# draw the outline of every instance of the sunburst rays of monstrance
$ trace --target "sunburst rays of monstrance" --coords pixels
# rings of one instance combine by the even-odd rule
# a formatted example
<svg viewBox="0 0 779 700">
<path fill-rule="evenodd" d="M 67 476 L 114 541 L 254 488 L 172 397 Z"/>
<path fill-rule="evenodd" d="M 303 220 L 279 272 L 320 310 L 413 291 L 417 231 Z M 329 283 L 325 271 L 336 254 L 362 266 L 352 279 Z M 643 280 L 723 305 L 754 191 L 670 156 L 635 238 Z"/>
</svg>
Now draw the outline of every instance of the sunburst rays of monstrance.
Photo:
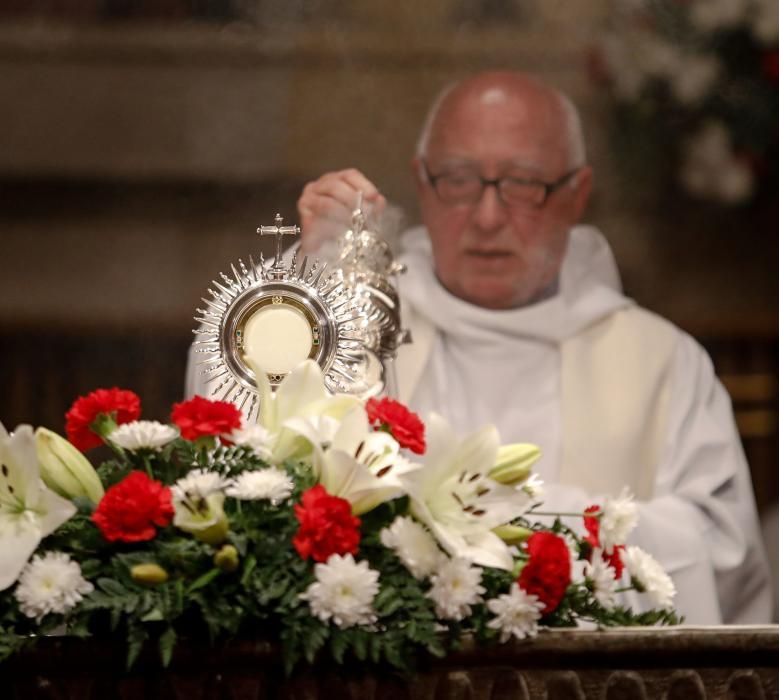
<svg viewBox="0 0 779 700">
<path fill-rule="evenodd" d="M 274 226 L 259 226 L 257 234 L 275 237 L 275 258 L 267 265 L 261 253 L 259 265 L 249 255 L 249 267 L 241 260 L 230 266 L 230 274 L 220 273 L 207 292 L 210 298 L 202 297 L 206 308 L 198 308 L 195 348 L 210 398 L 231 401 L 251 417 L 258 415 L 259 399 L 254 369 L 245 360 L 251 355 L 253 367 L 262 368 L 274 390 L 293 368 L 308 357 L 316 361 L 322 369 L 328 389 L 334 393 L 348 393 L 365 397 L 378 394 L 391 383 L 392 362 L 399 344 L 408 338 L 400 329 L 400 304 L 389 278 L 403 269 L 393 261 L 387 245 L 377 234 L 363 229 L 364 218 L 358 205 L 351 228 L 339 241 L 339 255 L 333 264 L 305 257 L 299 265 L 296 252 L 286 262 L 282 253 L 282 238 L 301 233 L 298 226 L 285 226 L 277 213 Z"/>
</svg>

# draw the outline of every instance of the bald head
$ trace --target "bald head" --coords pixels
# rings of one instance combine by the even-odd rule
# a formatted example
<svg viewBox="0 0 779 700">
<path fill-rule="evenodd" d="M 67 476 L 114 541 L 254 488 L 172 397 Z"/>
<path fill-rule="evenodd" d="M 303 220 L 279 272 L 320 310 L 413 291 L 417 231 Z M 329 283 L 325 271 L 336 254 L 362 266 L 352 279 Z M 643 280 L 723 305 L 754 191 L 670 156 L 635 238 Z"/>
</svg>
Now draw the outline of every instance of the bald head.
<svg viewBox="0 0 779 700">
<path fill-rule="evenodd" d="M 427 156 L 431 142 L 438 140 L 451 122 L 463 118 L 467 119 L 470 113 L 487 114 L 493 111 L 511 111 L 517 117 L 517 127 L 532 130 L 533 134 L 546 149 L 550 158 L 559 159 L 564 167 L 568 169 L 584 165 L 586 154 L 580 119 L 576 108 L 566 95 L 526 74 L 512 71 L 493 71 L 479 73 L 446 87 L 435 100 L 428 114 L 418 141 L 416 155 L 423 158 Z"/>
</svg>

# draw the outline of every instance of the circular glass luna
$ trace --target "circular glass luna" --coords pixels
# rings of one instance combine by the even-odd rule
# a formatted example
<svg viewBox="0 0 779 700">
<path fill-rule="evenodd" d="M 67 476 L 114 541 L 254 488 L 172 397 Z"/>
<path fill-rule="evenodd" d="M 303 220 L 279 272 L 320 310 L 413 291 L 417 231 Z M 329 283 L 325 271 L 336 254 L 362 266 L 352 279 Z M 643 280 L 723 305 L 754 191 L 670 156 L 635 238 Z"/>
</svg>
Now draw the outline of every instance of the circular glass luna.
<svg viewBox="0 0 779 700">
<path fill-rule="evenodd" d="M 313 336 L 309 320 L 295 307 L 285 304 L 274 304 L 259 308 L 247 320 L 243 329 L 243 346 L 244 356 L 250 358 L 256 366 L 269 375 L 285 375 L 311 355 L 313 345 Z"/>
</svg>

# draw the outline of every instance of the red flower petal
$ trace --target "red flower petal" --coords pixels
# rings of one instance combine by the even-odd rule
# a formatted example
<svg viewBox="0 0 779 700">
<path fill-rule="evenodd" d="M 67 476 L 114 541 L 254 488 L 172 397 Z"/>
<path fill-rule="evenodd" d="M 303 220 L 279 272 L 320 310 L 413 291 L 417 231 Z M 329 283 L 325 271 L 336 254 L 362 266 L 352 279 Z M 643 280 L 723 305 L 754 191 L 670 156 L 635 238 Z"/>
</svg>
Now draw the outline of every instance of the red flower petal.
<svg viewBox="0 0 779 700">
<path fill-rule="evenodd" d="M 83 451 L 102 445 L 103 441 L 101 437 L 91 429 L 91 425 L 100 414 L 112 415 L 115 422 L 119 425 L 137 420 L 141 413 L 141 406 L 139 397 L 132 391 L 115 388 L 109 389 L 98 389 L 87 395 L 76 399 L 66 414 L 66 423 L 65 428 L 68 439 L 74 446 Z"/>
<path fill-rule="evenodd" d="M 152 479 L 145 472 L 133 471 L 123 480 L 107 490 L 91 517 L 107 540 L 112 541 L 135 542 L 151 540 L 156 536 L 155 526 L 164 527 L 170 524 L 174 511 L 170 489 L 160 482 Z"/>
<path fill-rule="evenodd" d="M 180 429 L 182 437 L 188 440 L 195 440 L 202 436 L 217 436 L 229 433 L 241 427 L 242 414 L 234 404 L 222 401 L 210 401 L 198 395 L 189 400 L 175 404 L 172 411 L 171 419 Z"/>
<path fill-rule="evenodd" d="M 543 614 L 551 613 L 558 607 L 571 581 L 571 561 L 568 547 L 562 538 L 550 532 L 539 531 L 530 536 L 526 544 L 529 559 L 523 568 L 518 579 L 519 586 L 529 594 L 536 595 L 544 605 Z"/>
<path fill-rule="evenodd" d="M 625 545 L 615 545 L 610 554 L 603 552 L 602 555 L 603 560 L 614 569 L 615 574 L 614 575 L 615 580 L 619 580 L 622 576 L 624 569 L 624 565 L 622 561 L 621 554 L 625 547 Z"/>
<path fill-rule="evenodd" d="M 583 539 L 594 549 L 600 547 L 599 536 L 600 519 L 597 517 L 589 516 L 584 516 L 584 526 L 588 533 Z M 600 512 L 600 507 L 597 505 L 592 505 L 583 511 L 586 513 L 596 514 Z"/>
<path fill-rule="evenodd" d="M 417 414 L 411 411 L 404 405 L 392 399 L 385 397 L 379 400 L 373 398 L 369 399 L 366 405 L 366 409 L 370 423 L 378 427 L 386 427 L 399 444 L 418 454 L 423 454 L 426 448 L 425 437 L 425 426 Z"/>
<path fill-rule="evenodd" d="M 312 558 L 318 562 L 324 562 L 333 554 L 356 554 L 360 539 L 360 519 L 352 515 L 350 503 L 344 499 L 328 494 L 322 485 L 318 484 L 302 494 L 302 504 L 296 504 L 294 508 L 300 526 L 293 540 L 293 544 L 302 559 Z"/>
</svg>

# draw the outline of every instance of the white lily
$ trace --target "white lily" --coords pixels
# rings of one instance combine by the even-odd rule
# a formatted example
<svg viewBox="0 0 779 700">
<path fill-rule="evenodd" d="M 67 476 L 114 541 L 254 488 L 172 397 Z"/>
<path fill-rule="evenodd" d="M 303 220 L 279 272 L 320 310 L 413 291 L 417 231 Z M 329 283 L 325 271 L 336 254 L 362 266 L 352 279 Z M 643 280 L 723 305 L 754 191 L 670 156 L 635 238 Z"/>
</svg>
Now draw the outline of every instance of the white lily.
<svg viewBox="0 0 779 700">
<path fill-rule="evenodd" d="M 20 425 L 11 436 L 0 422 L 0 592 L 14 583 L 41 540 L 73 516 L 77 508 L 69 501 L 47 488 L 41 479 L 33 430 L 29 425 Z"/>
<path fill-rule="evenodd" d="M 251 357 L 247 356 L 246 361 L 255 372 L 260 398 L 260 407 L 258 422 L 269 432 L 269 446 L 272 463 L 280 463 L 292 457 L 306 457 L 310 452 L 311 448 L 309 443 L 301 438 L 299 434 L 289 429 L 286 423 L 293 418 L 304 418 L 316 416 L 326 416 L 338 421 L 348 412 L 361 403 L 357 397 L 345 395 L 331 395 L 325 385 L 321 369 L 314 360 L 305 360 L 287 376 L 274 393 L 265 373 L 253 363 Z"/>
<path fill-rule="evenodd" d="M 420 467 L 402 456 L 397 442 L 389 433 L 373 431 L 363 406 L 358 406 L 347 414 L 340 423 L 334 424 L 328 420 L 292 419 L 286 422 L 287 427 L 305 438 L 313 447 L 312 460 L 320 482 L 328 493 L 348 500 L 352 505 L 353 512 L 358 515 L 371 510 L 381 503 L 403 494 L 401 476 Z"/>
<path fill-rule="evenodd" d="M 499 441 L 496 429 L 492 426 L 486 426 L 461 441 L 440 416 L 433 414 L 427 420 L 428 447 L 423 468 L 403 475 L 401 479 L 410 499 L 411 512 L 419 520 L 428 526 L 441 545 L 451 556 L 464 558 L 476 564 L 510 570 L 514 563 L 509 546 L 491 530 L 526 513 L 533 501 L 525 492 L 496 482 L 487 475 L 496 462 Z"/>
</svg>

